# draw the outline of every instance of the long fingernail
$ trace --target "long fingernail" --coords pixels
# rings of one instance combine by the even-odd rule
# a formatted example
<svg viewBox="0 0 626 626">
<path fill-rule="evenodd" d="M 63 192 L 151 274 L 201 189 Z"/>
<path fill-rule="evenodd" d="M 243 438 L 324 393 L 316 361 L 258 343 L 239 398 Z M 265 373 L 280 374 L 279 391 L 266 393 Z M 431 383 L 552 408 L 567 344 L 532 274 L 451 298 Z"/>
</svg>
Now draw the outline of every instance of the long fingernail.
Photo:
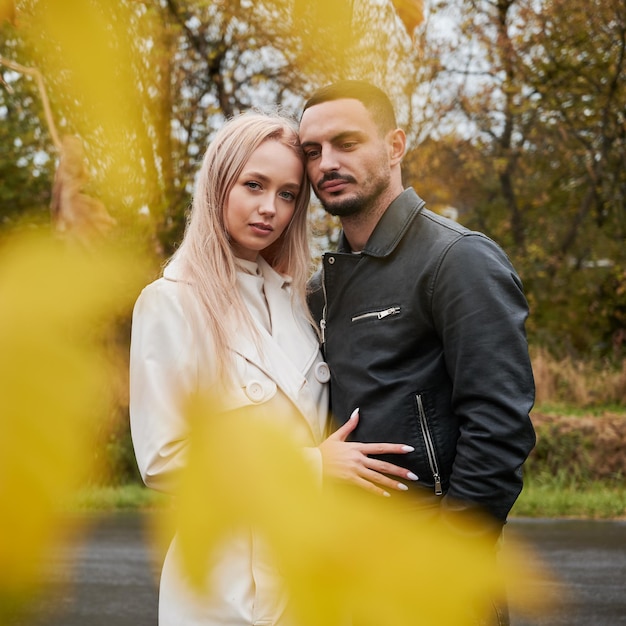
<svg viewBox="0 0 626 626">
<path fill-rule="evenodd" d="M 359 413 L 359 408 L 357 407 L 351 414 L 349 419 L 353 419 L 357 417 Z"/>
<path fill-rule="evenodd" d="M 405 485 L 401 483 L 398 483 L 397 485 L 398 489 L 402 490 L 403 491 L 407 491 L 408 489 L 409 488 Z"/>
<path fill-rule="evenodd" d="M 407 445 L 403 445 L 402 447 L 402 451 L 407 452 L 411 452 L 415 450 L 415 448 L 411 446 Z"/>
<path fill-rule="evenodd" d="M 413 481 L 415 481 L 419 480 L 418 476 L 411 472 L 408 472 L 407 474 L 407 478 Z"/>
<path fill-rule="evenodd" d="M 383 496 L 388 497 L 390 497 L 390 494 L 388 492 L 384 491 L 383 494 Z"/>
</svg>

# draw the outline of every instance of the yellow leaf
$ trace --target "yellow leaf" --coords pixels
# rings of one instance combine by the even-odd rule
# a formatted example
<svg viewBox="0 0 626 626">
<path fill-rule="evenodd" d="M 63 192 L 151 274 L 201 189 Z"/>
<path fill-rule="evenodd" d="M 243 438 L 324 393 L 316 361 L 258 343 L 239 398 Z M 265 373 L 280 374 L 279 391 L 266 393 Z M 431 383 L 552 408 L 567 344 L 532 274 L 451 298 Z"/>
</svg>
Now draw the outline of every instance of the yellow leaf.
<svg viewBox="0 0 626 626">
<path fill-rule="evenodd" d="M 291 606 L 301 626 L 339 625 L 342 616 L 351 613 L 373 624 L 414 625 L 419 615 L 420 623 L 457 626 L 474 624 L 472 611 L 480 612 L 501 589 L 505 582 L 496 564 L 493 543 L 475 532 L 481 525 L 480 518 L 471 523 L 452 518 L 453 524 L 441 524 L 431 511 L 404 513 L 395 507 L 393 499 L 375 499 L 338 486 L 320 488 L 301 453 L 270 419 L 258 419 L 246 413 L 218 413 L 211 401 L 196 398 L 190 409 L 191 436 L 187 469 L 182 474 L 175 515 L 183 570 L 201 594 L 205 591 L 213 556 L 230 532 L 246 528 L 264 541 L 291 600 Z M 516 568 L 506 568 L 508 580 L 515 587 Z M 529 564 L 517 570 L 531 576 L 533 567 Z M 523 551 L 515 552 L 516 563 L 523 563 Z M 450 589 L 454 589 L 454 602 L 450 602 Z"/>
<path fill-rule="evenodd" d="M 136 291 L 141 264 L 118 253 L 92 252 L 89 256 L 46 238 L 13 239 L 0 250 L 0 502 L 0 593 L 18 594 L 36 583 L 41 560 L 49 546 L 64 531 L 61 512 L 93 461 L 93 436 L 107 399 L 111 376 L 101 352 L 99 342 L 106 327 L 105 321 L 130 303 Z"/>
</svg>

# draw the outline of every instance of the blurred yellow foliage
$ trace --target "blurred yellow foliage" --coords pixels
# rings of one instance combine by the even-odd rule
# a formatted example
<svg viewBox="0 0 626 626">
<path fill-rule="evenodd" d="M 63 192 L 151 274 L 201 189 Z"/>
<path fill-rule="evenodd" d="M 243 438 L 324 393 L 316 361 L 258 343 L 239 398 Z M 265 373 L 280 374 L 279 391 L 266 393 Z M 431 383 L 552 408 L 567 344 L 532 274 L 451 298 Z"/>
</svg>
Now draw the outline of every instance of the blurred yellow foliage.
<svg viewBox="0 0 626 626">
<path fill-rule="evenodd" d="M 108 132 L 115 132 L 128 122 L 117 115 L 124 103 L 120 101 L 120 95 L 132 93 L 132 85 L 125 82 L 130 79 L 131 53 L 127 38 L 133 35 L 127 30 L 131 21 L 128 7 L 112 0 L 65 0 L 61 2 L 46 2 L 39 0 L 34 5 L 34 20 L 25 26 L 35 37 L 44 34 L 50 45 L 58 50 L 53 57 L 40 59 L 43 69 L 71 72 L 70 79 L 74 89 L 73 95 L 83 104 L 85 111 L 96 122 L 103 125 Z M 52 64 L 55 58 L 61 60 L 63 67 L 55 68 Z M 125 10 L 128 14 L 124 22 L 124 15 L 119 15 L 119 10 Z"/>
<path fill-rule="evenodd" d="M 151 155 L 151 146 L 145 130 L 149 123 L 150 114 L 149 97 L 138 79 L 133 61 L 136 34 L 133 3 L 110 0 L 69 0 L 57 1 L 35 0 L 20 20 L 19 34 L 30 44 L 29 53 L 34 64 L 43 76 L 52 101 L 60 109 L 53 112 L 57 123 L 64 117 L 70 122 L 65 126 L 74 134 L 79 135 L 85 146 L 85 154 L 94 170 L 99 172 L 94 182 L 102 186 L 102 190 L 123 188 L 144 178 L 138 175 L 146 165 L 139 162 L 138 154 Z M 100 158 L 95 159 L 93 147 L 97 144 Z M 99 225 L 106 226 L 107 219 L 97 221 Z M 115 215 L 114 207 L 106 207 Z"/>
<path fill-rule="evenodd" d="M 414 30 L 423 22 L 424 16 L 424 4 L 422 0 L 391 0 L 398 15 L 402 21 L 408 33 L 412 35 Z"/>
<path fill-rule="evenodd" d="M 528 558 L 523 549 L 511 546 L 507 551 L 503 567 L 496 567 L 493 542 L 479 538 L 480 519 L 469 522 L 457 520 L 450 524 L 433 523 L 432 518 L 395 510 L 392 499 L 374 499 L 337 487 L 320 487 L 300 451 L 268 421 L 251 419 L 249 415 L 217 415 L 210 400 L 196 400 L 190 410 L 192 434 L 187 467 L 181 478 L 174 518 L 165 521 L 168 528 L 175 524 L 183 569 L 201 593 L 208 578 L 212 554 L 232 529 L 247 528 L 265 539 L 286 586 L 299 626 L 342 623 L 340 617 L 349 611 L 367 624 L 413 625 L 417 623 L 458 626 L 475 623 L 468 606 L 479 612 L 507 585 L 525 611 L 541 606 L 541 597 L 529 599 L 524 582 L 537 579 L 539 566 Z"/>
<path fill-rule="evenodd" d="M 0 26 L 5 21 L 13 22 L 15 18 L 15 8 L 13 0 L 0 0 Z"/>
<path fill-rule="evenodd" d="M 110 395 L 120 387 L 112 383 L 112 346 L 104 346 L 103 339 L 112 316 L 128 315 L 136 293 L 145 281 L 143 259 L 105 247 L 79 250 L 50 238 L 3 239 L 0 255 L 0 552 L 0 596 L 26 602 L 28 592 L 38 581 L 42 559 L 54 541 L 70 531 L 61 511 L 90 468 L 96 455 L 93 438 L 105 412 L 111 405 Z M 37 0 L 17 8 L 17 31 L 32 47 L 28 65 L 34 64 L 55 96 L 54 103 L 65 102 L 69 127 L 92 139 L 98 137 L 105 159 L 93 164 L 106 174 L 100 184 L 114 190 L 137 180 L 141 164 L 128 151 L 129 141 L 138 142 L 144 94 L 140 93 L 131 70 L 131 5 L 110 0 L 71 0 L 57 1 Z M 14 4 L 0 3 L 0 18 L 8 18 Z M 56 110 L 48 119 L 54 137 L 54 119 L 62 117 Z M 0 623 L 6 605 L 0 600 Z"/>
<path fill-rule="evenodd" d="M 130 305 L 139 285 L 141 262 L 113 250 L 92 251 L 89 255 L 48 238 L 21 237 L 3 244 L 0 254 L 0 534 L 0 593 L 19 594 L 36 583 L 42 557 L 62 530 L 62 509 L 94 460 L 93 436 L 102 413 L 108 406 L 112 372 L 108 368 L 101 347 L 107 321 Z"/>
</svg>

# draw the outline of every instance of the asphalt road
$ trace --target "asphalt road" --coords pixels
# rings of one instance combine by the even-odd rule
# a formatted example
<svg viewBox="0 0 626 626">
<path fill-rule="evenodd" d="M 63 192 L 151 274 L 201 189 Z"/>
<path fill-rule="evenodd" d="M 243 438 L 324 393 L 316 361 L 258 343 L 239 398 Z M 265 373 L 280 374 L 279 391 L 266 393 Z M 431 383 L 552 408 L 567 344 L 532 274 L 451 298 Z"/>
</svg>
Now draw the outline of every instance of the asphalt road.
<svg viewBox="0 0 626 626">
<path fill-rule="evenodd" d="M 626 521 L 533 520 L 514 520 L 510 525 L 510 532 L 519 534 L 528 545 L 532 546 L 543 564 L 551 569 L 554 579 L 535 581 L 536 589 L 549 593 L 555 600 L 555 605 L 551 613 L 529 620 L 515 615 L 512 626 L 615 626 L 626 624 Z"/>
<path fill-rule="evenodd" d="M 116 513 L 91 518 L 85 536 L 54 550 L 44 571 L 45 587 L 40 596 L 31 601 L 29 615 L 22 614 L 10 622 L 9 626 L 157 626 L 157 585 L 161 554 L 156 554 L 148 537 L 149 519 L 146 515 Z M 512 613 L 512 626 L 617 626 L 626 623 L 626 521 L 601 522 L 568 520 L 512 520 L 506 532 L 521 539 L 534 549 L 538 559 L 551 570 L 556 579 L 532 581 L 538 593 L 541 589 L 556 598 L 554 608 L 549 614 L 531 618 Z"/>
</svg>

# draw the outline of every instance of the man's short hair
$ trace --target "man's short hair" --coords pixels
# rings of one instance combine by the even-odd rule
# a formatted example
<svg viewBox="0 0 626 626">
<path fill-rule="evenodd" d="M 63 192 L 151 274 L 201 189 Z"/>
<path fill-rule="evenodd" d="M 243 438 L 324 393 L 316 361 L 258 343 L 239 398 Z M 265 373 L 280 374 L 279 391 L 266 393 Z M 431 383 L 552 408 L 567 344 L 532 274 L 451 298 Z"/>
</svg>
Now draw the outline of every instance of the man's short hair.
<svg viewBox="0 0 626 626">
<path fill-rule="evenodd" d="M 342 99 L 355 99 L 361 102 L 366 108 L 383 134 L 397 128 L 396 118 L 393 106 L 386 93 L 377 87 L 365 81 L 355 80 L 343 80 L 320 88 L 313 93 L 304 105 L 303 112 L 315 105 L 330 101 Z"/>
</svg>

